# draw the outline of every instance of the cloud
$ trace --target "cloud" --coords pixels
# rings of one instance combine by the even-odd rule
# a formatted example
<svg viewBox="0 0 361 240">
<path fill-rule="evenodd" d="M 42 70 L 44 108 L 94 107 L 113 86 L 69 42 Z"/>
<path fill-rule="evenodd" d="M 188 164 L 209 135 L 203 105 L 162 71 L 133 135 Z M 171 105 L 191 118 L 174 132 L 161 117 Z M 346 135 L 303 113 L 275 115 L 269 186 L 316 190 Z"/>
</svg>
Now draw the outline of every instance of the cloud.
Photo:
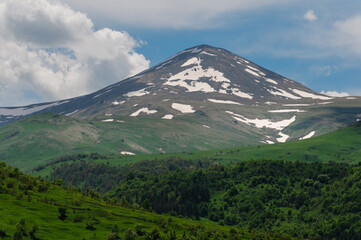
<svg viewBox="0 0 361 240">
<path fill-rule="evenodd" d="M 96 19 L 107 19 L 115 22 L 132 26 L 147 28 L 165 28 L 188 29 L 196 29 L 211 28 L 222 25 L 221 19 L 229 16 L 228 13 L 259 9 L 263 7 L 276 6 L 281 3 L 290 2 L 292 0 L 265 0 L 261 1 L 247 0 L 226 0 L 220 1 L 198 0 L 197 1 L 191 0 L 174 1 L 164 0 L 155 0 L 151 1 L 147 0 L 107 0 L 99 1 L 79 0 L 61 0 L 74 8 L 86 12 Z"/>
<path fill-rule="evenodd" d="M 304 15 L 304 19 L 308 20 L 309 21 L 316 21 L 318 19 L 313 10 L 308 10 Z"/>
<path fill-rule="evenodd" d="M 356 16 L 346 19 L 342 21 L 338 21 L 334 23 L 334 30 L 332 36 L 331 44 L 343 51 L 350 53 L 361 55 L 361 15 L 356 15 Z"/>
<path fill-rule="evenodd" d="M 106 28 L 95 31 L 93 27 L 93 22 L 84 14 L 73 10 L 67 6 L 54 1 L 42 0 L 7 0 L 0 3 L 0 106 L 27 104 L 40 101 L 48 101 L 72 97 L 91 92 L 135 74 L 149 67 L 149 62 L 143 55 L 139 54 L 134 50 L 141 45 L 126 32 L 116 31 Z"/>
<path fill-rule="evenodd" d="M 329 91 L 327 91 L 325 92 L 323 89 L 320 93 L 328 96 L 335 97 L 346 97 L 351 95 L 346 92 Z"/>
</svg>

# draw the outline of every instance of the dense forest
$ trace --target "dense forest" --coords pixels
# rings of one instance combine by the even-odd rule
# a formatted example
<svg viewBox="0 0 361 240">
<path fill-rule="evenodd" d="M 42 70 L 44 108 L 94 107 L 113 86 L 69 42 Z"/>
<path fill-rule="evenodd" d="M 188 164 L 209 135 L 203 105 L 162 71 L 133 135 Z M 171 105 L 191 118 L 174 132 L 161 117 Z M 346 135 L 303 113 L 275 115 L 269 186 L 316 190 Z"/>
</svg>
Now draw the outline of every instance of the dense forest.
<svg viewBox="0 0 361 240">
<path fill-rule="evenodd" d="M 51 179 L 62 179 L 67 183 L 79 187 L 83 190 L 89 188 L 101 193 L 105 193 L 109 191 L 123 179 L 131 179 L 135 176 L 139 177 L 153 174 L 158 175 L 178 170 L 185 170 L 204 169 L 211 166 L 212 162 L 207 159 L 198 160 L 198 161 L 185 160 L 174 157 L 168 158 L 164 160 L 146 160 L 123 166 L 113 166 L 106 163 L 97 163 L 92 161 L 96 159 L 104 159 L 106 162 L 106 156 L 94 153 L 90 154 L 79 154 L 58 158 L 49 163 L 50 166 L 58 163 L 75 161 L 71 164 L 63 164 L 58 167 L 54 168 L 50 175 Z M 41 170 L 43 166 L 34 170 Z"/>
<path fill-rule="evenodd" d="M 110 180 L 115 187 L 105 195 L 110 198 L 117 197 L 122 204 L 127 205 L 137 204 L 146 209 L 152 210 L 158 213 L 166 213 L 176 216 L 197 219 L 205 218 L 223 225 L 228 225 L 270 231 L 281 231 L 297 237 L 302 237 L 316 239 L 361 239 L 361 166 L 350 165 L 331 162 L 327 164 L 265 160 L 240 162 L 232 166 L 225 166 L 214 164 L 207 160 L 194 162 L 175 159 L 170 159 L 164 162 L 160 161 L 142 162 L 128 166 L 120 167 L 108 166 L 104 164 L 85 162 L 70 164 L 64 164 L 53 171 L 52 177 L 61 177 L 67 182 L 88 187 L 95 188 L 102 186 Z"/>
</svg>

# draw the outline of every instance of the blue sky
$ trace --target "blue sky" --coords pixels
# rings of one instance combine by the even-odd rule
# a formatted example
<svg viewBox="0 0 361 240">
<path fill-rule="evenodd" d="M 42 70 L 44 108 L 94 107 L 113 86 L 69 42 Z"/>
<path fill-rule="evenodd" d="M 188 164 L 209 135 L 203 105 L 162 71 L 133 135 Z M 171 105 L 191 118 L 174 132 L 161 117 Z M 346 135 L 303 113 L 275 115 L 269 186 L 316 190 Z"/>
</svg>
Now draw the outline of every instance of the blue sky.
<svg viewBox="0 0 361 240">
<path fill-rule="evenodd" d="M 186 48 L 201 44 L 206 44 L 224 48 L 250 60 L 268 69 L 295 80 L 318 92 L 324 91 L 330 94 L 345 93 L 352 95 L 361 95 L 361 1 L 351 0 L 307 0 L 303 1 L 289 0 L 225 0 L 221 1 L 205 0 L 192 1 L 150 0 L 107 0 L 99 1 L 77 0 L 0 0 L 0 106 L 14 106 L 68 98 L 91 92 L 123 79 L 158 63 Z"/>
</svg>

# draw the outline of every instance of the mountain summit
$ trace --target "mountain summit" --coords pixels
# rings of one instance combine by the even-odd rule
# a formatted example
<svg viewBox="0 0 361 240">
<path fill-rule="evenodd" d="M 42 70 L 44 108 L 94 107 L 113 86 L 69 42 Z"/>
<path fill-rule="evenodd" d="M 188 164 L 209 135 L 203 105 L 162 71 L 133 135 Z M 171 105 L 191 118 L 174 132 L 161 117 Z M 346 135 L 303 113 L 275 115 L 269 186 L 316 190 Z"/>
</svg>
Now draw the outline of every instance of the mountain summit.
<svg viewBox="0 0 361 240">
<path fill-rule="evenodd" d="M 114 131 L 123 130 L 122 134 L 128 134 L 144 136 L 144 132 L 154 131 L 151 141 L 158 138 L 157 144 L 145 143 L 138 139 L 136 144 L 130 144 L 125 150 L 138 152 L 175 151 L 195 149 L 209 149 L 213 147 L 224 147 L 242 144 L 276 143 L 307 138 L 339 128 L 355 121 L 361 112 L 361 99 L 357 97 L 332 98 L 313 91 L 299 83 L 259 66 L 248 60 L 223 49 L 205 45 L 201 45 L 181 51 L 163 62 L 143 72 L 88 95 L 66 100 L 15 108 L 0 108 L 0 124 L 4 125 L 35 113 L 53 112 L 98 123 L 107 127 L 111 124 Z M 135 121 L 144 127 L 141 133 L 137 132 L 134 126 Z"/>
</svg>

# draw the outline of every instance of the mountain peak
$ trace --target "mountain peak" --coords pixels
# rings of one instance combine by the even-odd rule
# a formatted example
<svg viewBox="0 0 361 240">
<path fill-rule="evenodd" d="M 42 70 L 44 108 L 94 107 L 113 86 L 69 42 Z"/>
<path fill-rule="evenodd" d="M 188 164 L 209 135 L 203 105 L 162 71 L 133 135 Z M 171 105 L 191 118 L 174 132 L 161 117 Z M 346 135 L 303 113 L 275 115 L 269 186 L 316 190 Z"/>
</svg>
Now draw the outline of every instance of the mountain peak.
<svg viewBox="0 0 361 240">
<path fill-rule="evenodd" d="M 330 100 L 331 98 L 315 92 L 296 82 L 255 64 L 246 59 L 236 55 L 224 49 L 202 44 L 181 51 L 159 64 L 135 77 L 138 78 L 151 74 L 152 79 L 145 79 L 149 85 L 151 80 L 153 85 L 164 89 L 165 85 L 172 92 L 213 94 L 218 93 L 224 97 L 231 96 L 239 97 L 241 101 L 255 101 L 266 102 L 284 99 L 301 100 L 305 98 L 324 100 Z"/>
</svg>

